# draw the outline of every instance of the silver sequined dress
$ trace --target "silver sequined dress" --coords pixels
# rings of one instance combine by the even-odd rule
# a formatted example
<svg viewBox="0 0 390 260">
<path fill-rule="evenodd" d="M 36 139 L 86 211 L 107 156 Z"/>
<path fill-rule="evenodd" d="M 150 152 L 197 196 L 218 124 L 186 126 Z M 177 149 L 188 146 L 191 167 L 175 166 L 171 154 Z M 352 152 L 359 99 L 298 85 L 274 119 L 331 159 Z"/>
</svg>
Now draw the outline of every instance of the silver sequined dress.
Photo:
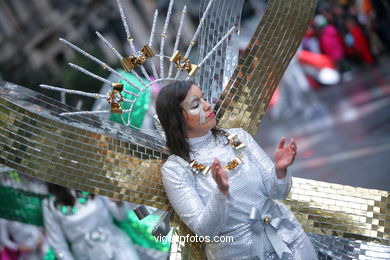
<svg viewBox="0 0 390 260">
<path fill-rule="evenodd" d="M 54 205 L 54 199 L 44 199 L 43 204 L 44 222 L 48 237 L 48 242 L 55 252 L 57 259 L 72 260 L 88 260 L 92 259 L 97 260 L 127 260 L 131 259 L 138 260 L 138 255 L 129 237 L 117 227 L 113 223 L 113 218 L 119 220 L 123 220 L 127 217 L 127 213 L 129 209 L 126 204 L 120 207 L 105 197 L 95 195 L 94 199 L 89 199 L 85 205 L 80 205 L 77 201 L 75 207 L 78 208 L 77 213 L 70 215 L 65 215 L 58 209 Z"/>
<path fill-rule="evenodd" d="M 275 200 L 286 198 L 290 191 L 292 182 L 290 173 L 283 179 L 277 179 L 273 162 L 265 153 L 249 134 L 242 129 L 225 130 L 228 134 L 237 133 L 240 140 L 248 146 L 244 150 L 238 151 L 228 144 L 225 136 L 214 137 L 210 132 L 203 137 L 188 139 L 192 150 L 191 158 L 206 166 L 211 166 L 213 159 L 218 158 L 223 166 L 241 154 L 243 163 L 239 165 L 233 170 L 229 171 L 229 191 L 230 195 L 228 198 L 219 191 L 215 182 L 210 174 L 194 174 L 189 165 L 184 159 L 175 155 L 171 155 L 163 166 L 162 171 L 164 187 L 173 208 L 180 217 L 191 229 L 196 235 L 210 238 L 210 242 L 206 243 L 207 260 L 221 259 L 280 259 L 274 249 L 284 245 L 289 251 L 279 254 L 282 259 L 317 259 L 315 251 L 310 241 L 293 215 L 283 204 Z M 216 235 L 220 241 L 228 237 L 233 237 L 233 242 L 215 242 Z M 271 224 L 264 224 L 264 217 L 269 217 Z M 253 211 L 257 212 L 256 219 L 250 219 Z"/>
</svg>

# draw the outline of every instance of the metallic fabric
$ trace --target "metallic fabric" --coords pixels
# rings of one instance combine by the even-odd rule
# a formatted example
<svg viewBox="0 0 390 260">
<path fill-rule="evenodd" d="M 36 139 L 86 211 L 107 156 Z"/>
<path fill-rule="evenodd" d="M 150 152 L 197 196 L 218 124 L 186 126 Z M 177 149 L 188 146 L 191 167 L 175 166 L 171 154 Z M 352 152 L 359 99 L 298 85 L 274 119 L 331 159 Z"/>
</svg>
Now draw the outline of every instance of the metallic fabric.
<svg viewBox="0 0 390 260">
<path fill-rule="evenodd" d="M 201 30 L 199 38 L 198 59 L 198 63 L 208 54 L 219 40 L 234 26 L 236 27 L 233 33 L 211 56 L 202 67 L 202 68 L 196 75 L 196 82 L 201 88 L 207 99 L 214 106 L 219 98 L 223 90 L 237 65 L 239 46 L 239 32 L 242 8 L 245 0 L 217 0 L 211 7 L 205 18 L 205 23 Z M 202 0 L 200 6 L 200 13 L 199 17 L 202 17 L 209 0 Z"/>
<path fill-rule="evenodd" d="M 62 117 L 57 114 L 75 109 L 40 94 L 6 82 L 0 82 L 0 162 L 19 171 L 42 180 L 81 190 L 168 210 L 169 204 L 162 186 L 160 171 L 161 164 L 168 156 L 162 141 L 143 133 L 105 121 L 93 116 Z M 264 114 L 275 87 L 294 53 L 313 13 L 316 4 L 315 0 L 274 0 L 269 2 L 266 12 L 255 33 L 248 48 L 240 58 L 239 63 L 217 106 L 220 125 L 226 128 L 239 126 L 254 135 Z M 325 183 L 294 178 L 294 184 L 291 194 L 286 202 L 302 224 L 306 231 L 322 234 L 360 240 L 386 248 L 390 247 L 389 192 Z M 173 243 L 171 257 L 179 259 L 198 259 L 202 251 L 202 244 Z M 180 221 L 177 215 L 173 215 L 172 219 L 174 238 L 189 231 Z M 358 256 L 364 256 L 366 251 L 359 249 Z M 351 242 L 352 247 L 357 244 Z"/>
<path fill-rule="evenodd" d="M 227 144 L 227 139 L 224 135 L 216 138 L 210 132 L 205 138 L 191 145 L 191 160 L 196 160 L 207 166 L 211 166 L 214 157 L 219 158 L 223 166 L 233 158 L 237 157 L 237 153 L 243 153 L 242 159 L 244 163 L 229 172 L 229 197 L 224 196 L 218 189 L 211 174 L 193 174 L 188 162 L 177 156 L 171 155 L 163 166 L 162 171 L 163 183 L 170 202 L 175 211 L 180 217 L 196 235 L 212 239 L 216 236 L 232 237 L 234 242 L 206 243 L 206 253 L 208 259 L 253 259 L 252 244 L 257 243 L 264 245 L 264 249 L 261 253 L 260 258 L 274 251 L 277 244 L 270 242 L 276 239 L 293 250 L 296 246 L 297 239 L 304 234 L 302 228 L 289 210 L 282 204 L 272 199 L 284 199 L 289 193 L 291 186 L 291 177 L 289 173 L 283 180 L 277 179 L 273 162 L 269 158 L 248 133 L 241 129 L 229 129 L 229 134 L 237 133 L 240 140 L 248 147 L 242 151 L 237 151 Z M 276 220 L 279 224 L 267 227 L 268 233 L 264 236 L 258 236 L 258 231 L 252 223 L 249 216 L 253 207 L 257 208 L 262 214 L 269 213 L 273 224 Z M 316 259 L 315 251 L 311 245 L 307 250 L 313 253 L 310 259 Z"/>
<path fill-rule="evenodd" d="M 115 124 L 109 123 L 93 117 L 80 117 L 71 120 L 58 117 L 59 112 L 69 108 L 40 94 L 13 84 L 2 82 L 0 88 L 0 157 L 1 163 L 42 180 L 46 180 L 72 188 L 115 197 L 132 202 L 155 206 L 167 210 L 169 206 L 162 187 L 159 170 L 162 162 L 167 156 L 165 152 L 156 148 L 156 142 L 149 141 L 155 139 Z M 297 178 L 293 178 L 294 182 L 291 193 L 285 202 L 295 214 L 306 231 L 331 236 L 365 241 L 386 248 L 390 248 L 389 192 L 334 184 Z M 189 247 L 189 243 L 172 243 L 171 252 L 172 258 L 196 258 L 202 251 L 202 245 L 198 243 Z M 175 238 L 181 234 L 186 235 L 188 230 L 176 214 L 171 220 Z M 122 163 L 128 166 L 131 163 L 118 162 L 123 158 L 132 162 L 130 169 L 123 168 L 115 173 L 109 169 L 119 169 L 114 165 Z M 79 167 L 71 160 L 88 160 L 91 166 L 84 164 Z M 149 145 L 153 144 L 152 157 L 147 155 L 148 150 L 139 144 Z M 101 160 L 100 168 L 93 167 L 97 160 Z M 359 255 L 365 256 L 365 250 L 359 250 Z M 142 161 L 139 157 L 148 158 L 156 158 Z M 162 201 L 152 200 L 161 197 Z M 126 152 L 128 157 L 122 154 Z"/>
<path fill-rule="evenodd" d="M 390 246 L 390 191 L 375 190 L 317 181 L 299 178 L 294 178 L 294 182 L 292 191 L 285 202 L 295 214 L 300 223 L 305 227 L 305 231 L 330 236 L 338 236 L 351 239 L 373 242 L 384 245 Z"/>
<path fill-rule="evenodd" d="M 129 259 L 139 259 L 135 249 L 130 239 L 118 228 L 113 224 L 113 217 L 118 220 L 126 219 L 129 208 L 124 205 L 122 207 L 116 206 L 114 202 L 108 200 L 108 198 L 97 196 L 93 200 L 88 200 L 87 204 L 81 206 L 76 203 L 75 207 L 79 207 L 77 211 L 74 215 L 65 215 L 55 207 L 53 199 L 47 199 L 43 202 L 44 222 L 49 244 L 53 249 L 57 257 L 62 255 L 65 260 L 80 259 L 99 259 L 103 260 L 112 259 L 122 260 Z"/>
<path fill-rule="evenodd" d="M 269 1 L 265 12 L 246 50 L 240 57 L 236 68 L 220 98 L 216 105 L 217 117 L 220 121 L 219 123 L 221 127 L 228 128 L 240 127 L 254 135 L 258 129 L 259 124 L 265 113 L 272 96 L 288 65 L 295 54 L 312 17 L 317 3 L 315 0 L 293 0 L 289 1 L 281 0 Z"/>
<path fill-rule="evenodd" d="M 0 89 L 1 96 L 0 105 L 0 162 L 21 172 L 44 181 L 53 183 L 74 189 L 115 198 L 121 200 L 130 200 L 135 203 L 148 205 L 165 210 L 169 207 L 162 187 L 159 168 L 163 160 L 167 155 L 161 141 L 150 136 L 106 120 L 94 116 L 66 117 L 60 117 L 59 113 L 73 109 L 55 100 L 45 97 L 38 93 L 13 84 L 2 82 Z"/>
<path fill-rule="evenodd" d="M 390 259 L 390 247 L 371 242 L 363 241 L 334 236 L 330 236 L 311 233 L 308 234 L 315 247 L 318 252 L 319 260 L 324 260 L 329 259 L 329 256 L 335 259 Z"/>
</svg>

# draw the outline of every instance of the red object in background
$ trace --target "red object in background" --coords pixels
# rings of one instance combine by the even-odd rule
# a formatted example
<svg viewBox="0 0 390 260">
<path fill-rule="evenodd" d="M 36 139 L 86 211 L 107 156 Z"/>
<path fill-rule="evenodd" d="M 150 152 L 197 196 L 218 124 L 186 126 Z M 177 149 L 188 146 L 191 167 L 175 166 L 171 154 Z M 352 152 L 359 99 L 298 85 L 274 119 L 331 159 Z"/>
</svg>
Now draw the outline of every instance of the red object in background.
<svg viewBox="0 0 390 260">
<path fill-rule="evenodd" d="M 307 75 L 307 79 L 310 85 L 313 89 L 319 89 L 320 87 L 320 85 L 317 80 L 313 77 L 309 75 Z"/>
<path fill-rule="evenodd" d="M 331 57 L 334 62 L 338 62 L 344 58 L 345 54 L 344 46 L 342 38 L 336 27 L 330 24 L 327 24 L 322 30 L 319 39 L 319 43 L 322 54 L 323 53 Z"/>
<path fill-rule="evenodd" d="M 312 88 L 317 88 L 322 85 L 332 85 L 337 84 L 340 80 L 340 74 L 337 70 L 333 60 L 329 56 L 322 54 L 314 53 L 306 50 L 302 50 L 298 55 L 298 60 L 302 67 Z"/>
<path fill-rule="evenodd" d="M 363 61 L 369 64 L 373 64 L 374 60 L 371 54 L 368 41 L 365 36 L 363 32 L 358 25 L 352 25 L 349 30 L 354 40 L 353 50 L 361 57 Z"/>
<path fill-rule="evenodd" d="M 0 260 L 18 260 L 18 255 L 16 251 L 11 250 L 7 248 L 3 248 L 3 249 L 0 253 Z"/>
<path fill-rule="evenodd" d="M 277 87 L 271 99 L 270 103 L 270 107 L 271 107 L 278 102 L 280 94 L 279 91 L 279 87 Z"/>
<path fill-rule="evenodd" d="M 306 50 L 302 50 L 299 54 L 299 62 L 304 65 L 309 65 L 313 66 L 318 69 L 329 68 L 336 68 L 333 61 L 332 60 L 329 56 L 321 54 L 314 53 Z"/>
</svg>

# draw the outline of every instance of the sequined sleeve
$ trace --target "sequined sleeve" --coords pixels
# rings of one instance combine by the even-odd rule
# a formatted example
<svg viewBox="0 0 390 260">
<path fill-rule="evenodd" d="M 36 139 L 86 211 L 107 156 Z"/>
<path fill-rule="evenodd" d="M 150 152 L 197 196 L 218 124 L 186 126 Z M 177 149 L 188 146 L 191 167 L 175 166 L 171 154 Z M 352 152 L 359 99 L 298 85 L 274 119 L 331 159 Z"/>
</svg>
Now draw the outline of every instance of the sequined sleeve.
<svg viewBox="0 0 390 260">
<path fill-rule="evenodd" d="M 229 199 L 217 189 L 210 195 L 207 202 L 203 203 L 195 188 L 195 180 L 193 174 L 185 166 L 186 162 L 182 159 L 176 156 L 171 156 L 162 168 L 163 184 L 169 200 L 174 210 L 189 228 L 196 234 L 200 236 L 206 236 L 213 237 L 219 234 L 228 218 L 229 214 L 229 210 L 234 200 L 229 196 Z"/>
<path fill-rule="evenodd" d="M 55 214 L 53 211 L 54 209 L 50 206 L 50 202 L 46 199 L 43 203 L 44 226 L 47 233 L 48 241 L 49 245 L 53 248 L 57 259 L 72 260 L 74 259 L 70 251 L 64 234 L 61 227 L 60 222 L 56 221 Z"/>
<path fill-rule="evenodd" d="M 290 170 L 287 171 L 286 177 L 282 179 L 278 179 L 276 175 L 274 162 L 270 158 L 257 143 L 252 136 L 242 129 L 236 129 L 237 133 L 240 138 L 242 137 L 248 148 L 250 153 L 251 153 L 259 167 L 261 171 L 264 186 L 265 190 L 267 196 L 273 199 L 285 199 L 290 192 L 292 184 L 292 180 Z"/>
</svg>

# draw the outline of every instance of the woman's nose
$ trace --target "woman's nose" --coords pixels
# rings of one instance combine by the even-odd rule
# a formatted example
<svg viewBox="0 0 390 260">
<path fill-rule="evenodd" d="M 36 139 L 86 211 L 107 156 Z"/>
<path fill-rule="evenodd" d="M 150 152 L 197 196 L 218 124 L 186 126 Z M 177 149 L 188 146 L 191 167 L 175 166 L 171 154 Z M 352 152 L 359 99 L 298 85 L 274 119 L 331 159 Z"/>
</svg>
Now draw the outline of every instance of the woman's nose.
<svg viewBox="0 0 390 260">
<path fill-rule="evenodd" d="M 211 105 L 208 101 L 204 101 L 204 110 L 206 111 L 210 110 L 211 106 Z"/>
</svg>

